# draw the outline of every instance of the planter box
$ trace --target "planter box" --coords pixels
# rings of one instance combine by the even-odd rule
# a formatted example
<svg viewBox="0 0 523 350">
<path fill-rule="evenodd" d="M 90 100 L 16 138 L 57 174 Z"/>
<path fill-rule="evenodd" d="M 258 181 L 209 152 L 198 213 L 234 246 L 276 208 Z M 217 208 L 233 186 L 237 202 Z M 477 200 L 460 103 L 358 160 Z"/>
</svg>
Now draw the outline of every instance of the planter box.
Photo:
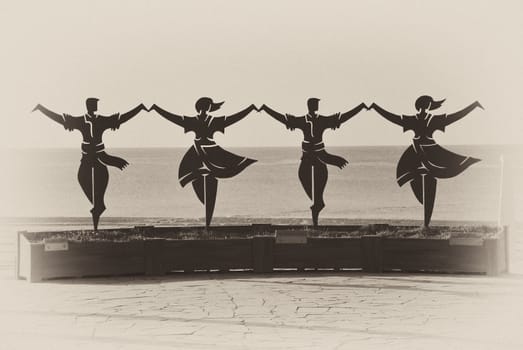
<svg viewBox="0 0 523 350">
<path fill-rule="evenodd" d="M 31 243 L 21 235 L 19 239 L 19 263 L 18 276 L 25 278 L 32 282 L 55 278 L 124 275 L 144 274 L 144 241 L 118 242 L 68 242 L 67 250 L 45 250 L 45 243 Z"/>
<path fill-rule="evenodd" d="M 179 271 L 192 272 L 196 270 L 217 270 L 224 271 L 236 269 L 253 269 L 252 252 L 252 239 L 243 239 L 198 240 L 181 240 L 163 239 L 161 243 L 157 245 L 155 251 L 146 252 L 155 262 L 156 269 L 147 271 L 150 274 L 162 274 L 173 271 Z"/>
<path fill-rule="evenodd" d="M 503 230 L 499 238 L 493 239 L 464 238 L 454 239 L 401 239 L 374 237 L 368 237 L 373 243 L 373 252 L 365 256 L 370 261 L 367 270 L 373 272 L 402 271 L 407 272 L 432 272 L 455 273 L 472 273 L 492 275 L 497 275 L 503 272 L 508 272 L 508 253 L 507 230 Z"/>
<path fill-rule="evenodd" d="M 375 233 L 396 227 L 386 225 L 356 226 L 325 226 L 320 228 L 323 236 L 314 235 L 312 228 L 303 226 L 254 225 L 250 226 L 225 226 L 213 228 L 208 232 L 200 227 L 139 227 L 128 229 L 100 231 L 102 235 L 115 231 L 124 236 L 129 235 L 130 239 L 126 241 L 94 240 L 85 242 L 65 239 L 46 240 L 45 237 L 52 237 L 58 232 L 38 233 L 18 232 L 18 245 L 17 276 L 32 282 L 55 278 L 128 275 L 160 275 L 175 271 L 191 272 L 201 270 L 207 271 L 250 270 L 260 273 L 267 273 L 279 269 L 359 269 L 371 273 L 395 271 L 412 272 L 470 273 L 494 275 L 508 271 L 508 251 L 507 228 L 503 229 L 493 238 L 471 238 L 463 237 L 446 239 L 426 238 L 394 238 Z M 69 231 L 73 234 L 81 231 Z"/>
<path fill-rule="evenodd" d="M 274 259 L 273 268 L 296 268 L 300 269 L 311 268 L 331 268 L 335 269 L 348 268 L 362 268 L 361 262 L 362 258 L 361 249 L 361 238 L 308 238 L 306 244 L 275 244 L 273 249 Z"/>
</svg>

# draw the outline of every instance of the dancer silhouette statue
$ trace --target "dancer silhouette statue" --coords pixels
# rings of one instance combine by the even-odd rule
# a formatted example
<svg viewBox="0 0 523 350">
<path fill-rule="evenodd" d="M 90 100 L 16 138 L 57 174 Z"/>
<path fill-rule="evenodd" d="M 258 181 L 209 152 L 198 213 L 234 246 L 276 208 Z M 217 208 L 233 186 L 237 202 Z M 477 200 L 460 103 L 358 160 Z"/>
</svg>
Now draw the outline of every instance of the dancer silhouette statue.
<svg viewBox="0 0 523 350">
<path fill-rule="evenodd" d="M 364 108 L 368 109 L 366 105 L 362 103 L 348 112 L 342 113 L 338 113 L 328 116 L 322 116 L 318 114 L 319 104 L 319 99 L 315 98 L 311 98 L 307 100 L 308 112 L 305 116 L 296 117 L 289 114 L 284 114 L 277 112 L 264 104 L 260 109 L 267 113 L 272 117 L 285 125 L 289 130 L 299 129 L 303 132 L 304 138 L 302 145 L 302 155 L 298 173 L 300 181 L 307 195 L 312 201 L 311 209 L 313 225 L 317 227 L 319 213 L 325 206 L 323 195 L 328 177 L 327 164 L 336 166 L 340 168 L 345 167 L 348 163 L 344 158 L 327 153 L 322 139 L 323 133 L 326 129 L 334 129 L 339 128 L 341 124 L 347 121 L 358 113 Z"/>
<path fill-rule="evenodd" d="M 216 131 L 224 133 L 225 128 L 239 121 L 245 117 L 252 111 L 257 110 L 254 104 L 237 113 L 230 116 L 213 117 L 209 113 L 219 110 L 223 102 L 215 103 L 210 97 L 203 97 L 197 100 L 195 107 L 198 114 L 194 117 L 181 116 L 169 112 L 154 104 L 149 108 L 168 120 L 184 128 L 185 133 L 191 131 L 195 133 L 194 145 L 187 151 L 180 164 L 179 171 L 179 180 L 182 187 L 191 182 L 198 199 L 205 207 L 206 228 L 210 225 L 214 210 L 217 192 L 218 178 L 230 178 L 240 173 L 247 167 L 257 161 L 252 159 L 236 155 L 223 149 L 214 142 L 213 135 Z"/>
<path fill-rule="evenodd" d="M 424 207 L 424 225 L 427 229 L 430 223 L 435 201 L 437 178 L 450 178 L 456 176 L 481 159 L 459 155 L 449 151 L 438 145 L 432 137 L 433 133 L 437 130 L 444 132 L 447 125 L 451 124 L 466 116 L 477 107 L 484 108 L 477 101 L 460 111 L 450 114 L 443 114 L 435 115 L 430 112 L 440 107 L 445 100 L 436 101 L 430 96 L 425 95 L 419 97 L 415 103 L 415 107 L 418 112 L 414 115 L 398 115 L 388 112 L 373 102 L 372 107 L 382 116 L 393 123 L 403 127 L 403 131 L 411 130 L 415 132 L 412 144 L 403 154 L 397 166 L 397 181 L 400 187 L 409 181 L 413 192 L 417 199 Z"/>
<path fill-rule="evenodd" d="M 32 111 L 38 110 L 54 121 L 62 125 L 67 131 L 79 130 L 83 137 L 83 141 L 81 145 L 82 156 L 78 173 L 78 180 L 83 191 L 89 200 L 94 205 L 91 211 L 94 229 L 97 230 L 100 216 L 105 210 L 104 196 L 108 183 L 109 176 L 107 166 L 113 166 L 122 170 L 129 164 L 124 159 L 106 154 L 102 136 L 105 130 L 110 129 L 114 130 L 118 129 L 121 125 L 135 116 L 142 110 L 146 110 L 145 106 L 141 104 L 130 111 L 126 113 L 122 114 L 117 113 L 110 116 L 103 116 L 96 113 L 98 100 L 97 98 L 90 98 L 86 99 L 87 114 L 78 117 L 65 114 L 59 114 L 54 112 L 39 104 Z"/>
</svg>

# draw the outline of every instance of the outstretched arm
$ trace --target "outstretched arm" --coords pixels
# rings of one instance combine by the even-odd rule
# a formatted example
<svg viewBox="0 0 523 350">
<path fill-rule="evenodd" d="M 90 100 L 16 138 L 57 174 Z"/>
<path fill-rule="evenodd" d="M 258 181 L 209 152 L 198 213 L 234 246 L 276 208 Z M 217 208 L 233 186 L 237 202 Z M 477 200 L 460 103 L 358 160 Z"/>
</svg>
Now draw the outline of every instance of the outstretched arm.
<svg viewBox="0 0 523 350">
<path fill-rule="evenodd" d="M 268 106 L 264 104 L 263 104 L 259 111 L 263 110 L 264 111 L 272 117 L 280 122 L 284 124 L 287 124 L 287 119 L 285 115 L 278 112 L 272 109 Z"/>
<path fill-rule="evenodd" d="M 398 115 L 389 112 L 385 110 L 379 106 L 377 104 L 373 103 L 370 108 L 372 109 L 373 108 L 379 114 L 386 119 L 395 124 L 402 126 L 402 117 Z"/>
<path fill-rule="evenodd" d="M 240 112 L 239 112 L 230 116 L 226 116 L 224 120 L 224 127 L 227 127 L 239 121 L 244 118 L 251 112 L 254 110 L 258 110 L 254 104 L 252 104 Z"/>
<path fill-rule="evenodd" d="M 478 107 L 482 109 L 483 109 L 483 106 L 477 101 L 476 101 L 470 105 L 462 110 L 452 114 L 447 115 L 446 118 L 445 125 L 448 125 L 453 123 L 459 120 L 464 117 L 476 108 Z"/>
<path fill-rule="evenodd" d="M 62 125 L 64 125 L 65 121 L 64 116 L 60 114 L 54 112 L 48 109 L 40 104 L 39 104 L 31 111 L 33 112 L 37 110 L 38 110 L 51 119 L 56 122 Z"/>
<path fill-rule="evenodd" d="M 163 109 L 155 104 L 153 104 L 149 110 L 149 111 L 153 110 L 166 119 L 178 125 L 184 127 L 183 123 L 184 117 L 169 112 Z"/>
<path fill-rule="evenodd" d="M 141 111 L 143 110 L 147 110 L 143 103 L 133 109 L 123 114 L 121 114 L 119 119 L 120 123 L 121 124 L 126 122 L 135 116 Z"/>
<path fill-rule="evenodd" d="M 341 114 L 339 117 L 340 123 L 343 123 L 347 121 L 353 117 L 365 108 L 366 109 L 370 109 L 363 103 L 362 103 L 351 110 Z"/>
</svg>

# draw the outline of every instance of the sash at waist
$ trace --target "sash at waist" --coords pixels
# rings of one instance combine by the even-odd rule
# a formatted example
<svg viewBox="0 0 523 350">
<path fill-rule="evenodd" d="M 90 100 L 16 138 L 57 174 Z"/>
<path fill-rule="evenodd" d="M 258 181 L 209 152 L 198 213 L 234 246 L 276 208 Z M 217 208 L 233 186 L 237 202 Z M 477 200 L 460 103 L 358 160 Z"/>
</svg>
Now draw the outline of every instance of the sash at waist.
<svg viewBox="0 0 523 350">
<path fill-rule="evenodd" d="M 103 143 L 96 144 L 96 145 L 83 142 L 81 146 L 82 153 L 84 154 L 88 154 L 99 153 L 104 151 L 105 147 Z"/>
<path fill-rule="evenodd" d="M 416 153 L 420 154 L 424 153 L 424 148 L 426 147 L 437 146 L 437 144 L 434 139 L 427 137 L 417 137 L 413 138 L 412 143 L 414 149 Z"/>
<path fill-rule="evenodd" d="M 204 137 L 200 137 L 202 138 L 195 138 L 194 141 L 195 146 L 200 147 L 208 147 L 217 146 L 217 145 L 214 140 L 215 139 Z"/>
<path fill-rule="evenodd" d="M 433 138 L 424 136 L 426 137 L 415 137 L 412 139 L 412 143 L 415 145 L 419 145 L 428 146 L 436 144 L 436 142 Z"/>
<path fill-rule="evenodd" d="M 323 142 L 312 143 L 305 141 L 303 142 L 302 143 L 302 148 L 303 152 L 317 152 L 323 150 L 324 150 L 325 147 Z"/>
<path fill-rule="evenodd" d="M 127 161 L 119 157 L 109 155 L 105 152 L 105 148 L 103 143 L 98 144 L 94 145 L 87 143 L 82 143 L 82 158 L 81 162 L 93 166 L 97 164 L 102 164 L 106 166 L 113 166 L 118 168 L 122 170 L 124 168 L 129 164 Z"/>
<path fill-rule="evenodd" d="M 306 141 L 302 143 L 302 161 L 318 162 L 322 163 L 336 166 L 341 168 L 348 164 L 347 160 L 342 157 L 330 154 L 326 152 L 325 147 L 323 142 L 312 143 Z"/>
</svg>

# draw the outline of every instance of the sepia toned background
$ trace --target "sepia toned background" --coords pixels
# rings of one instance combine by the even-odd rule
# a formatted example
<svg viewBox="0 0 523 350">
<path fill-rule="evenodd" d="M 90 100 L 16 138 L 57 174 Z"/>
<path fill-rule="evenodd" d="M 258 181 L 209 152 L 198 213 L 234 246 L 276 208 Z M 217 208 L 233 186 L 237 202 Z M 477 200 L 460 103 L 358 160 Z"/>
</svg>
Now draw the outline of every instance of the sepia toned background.
<svg viewBox="0 0 523 350">
<path fill-rule="evenodd" d="M 421 94 L 430 94 L 436 99 L 448 99 L 440 111 L 455 111 L 478 99 L 485 106 L 485 112 L 474 113 L 436 138 L 443 144 L 492 144 L 521 143 L 521 88 L 523 81 L 523 4 L 519 1 L 304 1 L 121 1 L 5 1 L 0 4 L 0 31 L 2 48 L 0 93 L 3 103 L 0 143 L 1 147 L 78 147 L 78 135 L 67 133 L 40 115 L 28 113 L 37 102 L 59 112 L 83 114 L 85 97 L 100 97 L 99 111 L 106 114 L 127 110 L 142 102 L 148 106 L 155 103 L 180 114 L 194 114 L 194 103 L 199 96 L 208 96 L 225 101 L 223 113 L 233 113 L 251 103 L 266 103 L 283 112 L 305 113 L 307 97 L 321 97 L 320 112 L 331 113 L 349 109 L 361 102 L 376 102 L 396 113 L 414 113 L 414 100 Z M 108 133 L 105 138 L 106 146 L 115 147 L 186 146 L 192 139 L 154 114 L 144 113 L 116 133 Z M 217 141 L 226 146 L 294 146 L 301 140 L 298 133 L 291 134 L 264 114 L 252 114 L 249 121 L 235 125 L 224 135 L 217 136 Z M 369 111 L 350 121 L 351 125 L 326 136 L 329 145 L 378 145 L 405 144 L 411 138 Z"/>
<path fill-rule="evenodd" d="M 523 168 L 522 116 L 523 54 L 523 1 L 441 0 L 436 1 L 392 0 L 344 1 L 268 0 L 180 1 L 154 0 L 0 1 L 0 99 L 2 103 L 0 141 L 0 349 L 72 349 L 259 348 L 384 349 L 522 349 L 521 329 L 523 311 L 523 187 L 519 182 Z M 325 273 L 275 274 L 270 276 L 222 274 L 63 280 L 32 284 L 15 279 L 16 231 L 90 229 L 89 204 L 76 181 L 81 135 L 68 132 L 32 109 L 38 102 L 57 112 L 83 115 L 86 97 L 100 97 L 99 112 L 106 115 L 153 103 L 180 114 L 193 115 L 195 99 L 205 95 L 224 102 L 222 113 L 234 113 L 248 105 L 265 103 L 282 112 L 305 114 L 307 97 L 319 97 L 322 115 L 347 110 L 362 102 L 375 102 L 395 113 L 414 114 L 414 100 L 423 93 L 445 100 L 440 112 L 454 112 L 479 99 L 486 110 L 476 110 L 434 138 L 451 151 L 483 159 L 454 180 L 439 181 L 433 222 L 512 223 L 510 231 L 510 273 L 496 278 L 466 275 Z M 111 167 L 102 228 L 149 224 L 155 225 L 202 224 L 203 209 L 190 188 L 180 188 L 177 177 L 177 166 L 194 137 L 153 113 L 142 113 L 117 131 L 103 135 L 108 153 L 124 157 L 132 164 L 123 172 Z M 374 111 L 364 111 L 338 130 L 325 132 L 326 149 L 349 160 L 346 170 L 330 169 L 320 224 L 346 222 L 372 223 L 388 221 L 419 225 L 424 211 L 407 186 L 400 188 L 395 181 L 395 166 L 404 149 L 411 143 L 412 134 L 380 118 Z M 298 131 L 290 132 L 263 113 L 254 113 L 215 137 L 217 143 L 234 152 L 260 160 L 233 179 L 220 181 L 214 222 L 230 224 L 260 222 L 310 224 L 309 202 L 296 177 L 302 137 Z"/>
<path fill-rule="evenodd" d="M 414 101 L 419 95 L 430 94 L 436 99 L 447 99 L 439 111 L 451 113 L 479 100 L 486 109 L 475 111 L 435 137 L 440 144 L 458 153 L 483 158 L 483 162 L 456 179 L 441 182 L 434 219 L 494 219 L 498 217 L 501 164 L 500 154 L 521 155 L 523 124 L 520 102 L 523 79 L 523 3 L 519 1 L 364 1 L 268 1 L 249 2 L 235 1 L 21 1 L 0 3 L 0 31 L 2 47 L 0 93 L 3 103 L 0 145 L 4 168 L 0 176 L 3 216 L 88 216 L 89 205 L 76 182 L 80 134 L 68 132 L 32 109 L 38 102 L 57 112 L 79 115 L 85 113 L 85 97 L 98 97 L 100 114 L 122 113 L 141 103 L 156 103 L 175 113 L 194 115 L 194 101 L 204 95 L 225 103 L 219 113 L 232 114 L 250 104 L 268 104 L 279 111 L 297 114 L 305 113 L 307 97 L 320 97 L 320 113 L 327 114 L 350 109 L 361 102 L 376 103 L 397 114 L 415 114 Z M 364 111 L 338 130 L 325 132 L 326 148 L 347 158 L 352 165 L 342 173 L 333 169 L 326 194 L 325 217 L 419 217 L 420 207 L 408 189 L 396 187 L 394 166 L 413 136 L 379 117 L 374 111 Z M 188 147 L 194 137 L 155 114 L 143 112 L 116 132 L 106 132 L 104 139 L 108 152 L 128 158 L 132 166 L 123 173 L 113 168 L 107 195 L 108 209 L 104 216 L 202 216 L 201 207 L 190 189 L 180 188 L 175 175 L 184 151 L 145 151 L 152 147 Z M 216 216 L 248 215 L 308 217 L 308 202 L 296 178 L 302 136 L 299 131 L 290 132 L 264 113 L 252 113 L 247 119 L 214 136 L 223 147 L 253 147 L 257 150 L 231 150 L 260 161 L 234 180 L 221 182 Z M 384 146 L 381 151 L 330 148 L 341 146 Z M 292 147 L 277 154 L 259 147 Z M 521 168 L 521 158 L 511 159 L 517 174 Z M 482 145 L 481 151 L 467 146 Z"/>
</svg>

